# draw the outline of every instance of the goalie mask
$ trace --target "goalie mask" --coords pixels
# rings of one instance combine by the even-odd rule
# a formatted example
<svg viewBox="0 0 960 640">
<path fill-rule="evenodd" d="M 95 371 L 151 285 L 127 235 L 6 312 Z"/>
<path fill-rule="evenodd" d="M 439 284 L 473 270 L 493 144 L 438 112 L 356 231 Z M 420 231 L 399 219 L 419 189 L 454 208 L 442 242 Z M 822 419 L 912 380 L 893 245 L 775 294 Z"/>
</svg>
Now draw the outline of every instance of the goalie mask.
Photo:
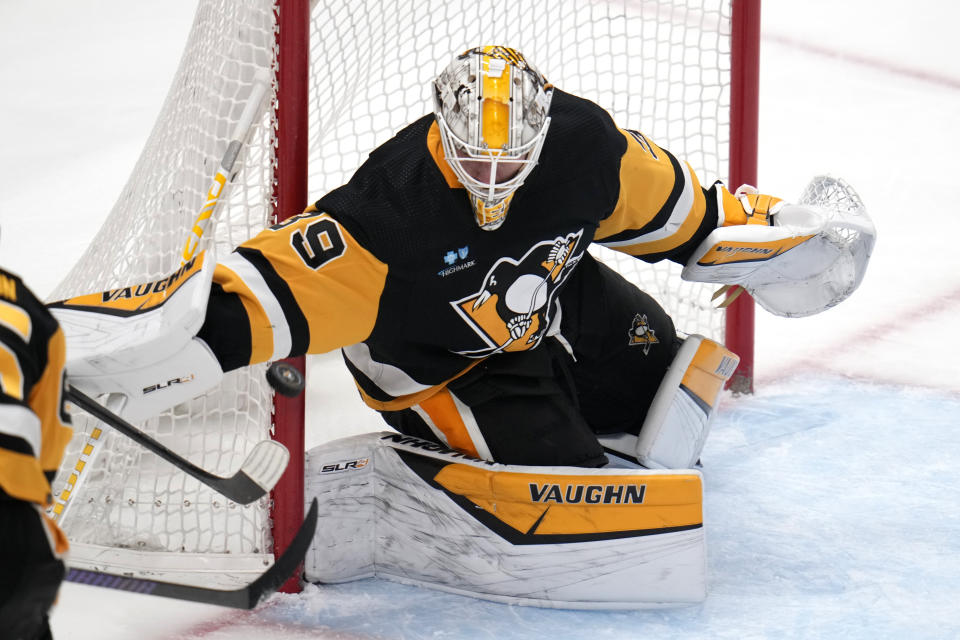
<svg viewBox="0 0 960 640">
<path fill-rule="evenodd" d="M 521 53 L 507 47 L 489 46 L 466 51 L 445 68 L 434 82 L 434 110 L 447 162 L 468 192 L 479 226 L 485 230 L 496 230 L 504 221 L 515 190 L 522 184 L 537 163 L 550 121 L 548 114 L 553 88 L 538 71 L 527 62 Z"/>
</svg>

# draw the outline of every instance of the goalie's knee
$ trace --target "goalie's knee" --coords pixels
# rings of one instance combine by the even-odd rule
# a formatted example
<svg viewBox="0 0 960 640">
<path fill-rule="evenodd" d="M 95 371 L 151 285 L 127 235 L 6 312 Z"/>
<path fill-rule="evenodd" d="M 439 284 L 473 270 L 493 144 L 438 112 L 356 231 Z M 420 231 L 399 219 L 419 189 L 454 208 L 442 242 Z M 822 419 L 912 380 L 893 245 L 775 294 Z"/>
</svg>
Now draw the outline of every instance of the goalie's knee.
<svg viewBox="0 0 960 640">
<path fill-rule="evenodd" d="M 731 377 L 739 362 L 739 357 L 719 343 L 699 335 L 691 335 L 682 344 L 659 387 L 637 438 L 636 458 L 644 466 L 650 468 L 689 468 L 697 462 L 704 445 L 720 394 L 726 381 Z"/>
</svg>

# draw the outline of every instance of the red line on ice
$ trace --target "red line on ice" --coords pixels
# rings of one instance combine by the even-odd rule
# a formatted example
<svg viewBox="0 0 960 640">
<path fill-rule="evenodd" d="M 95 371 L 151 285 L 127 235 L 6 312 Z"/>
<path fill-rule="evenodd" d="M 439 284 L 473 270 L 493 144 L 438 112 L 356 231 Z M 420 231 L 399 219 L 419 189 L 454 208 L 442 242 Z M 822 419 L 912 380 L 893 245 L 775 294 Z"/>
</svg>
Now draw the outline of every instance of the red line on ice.
<svg viewBox="0 0 960 640">
<path fill-rule="evenodd" d="M 876 58 L 853 52 L 818 46 L 807 41 L 776 34 L 765 33 L 761 39 L 815 54 L 842 60 L 898 75 L 935 84 L 954 89 L 960 89 L 960 78 L 935 73 L 922 69 L 892 63 L 887 60 Z"/>
<path fill-rule="evenodd" d="M 907 311 L 898 310 L 894 317 L 887 316 L 869 325 L 857 328 L 855 336 L 847 334 L 838 337 L 833 343 L 799 359 L 786 362 L 774 368 L 770 373 L 759 376 L 758 383 L 762 385 L 785 379 L 803 371 L 815 371 L 830 370 L 829 361 L 836 357 L 872 344 L 882 342 L 889 334 L 891 325 L 901 327 L 927 320 L 932 316 L 951 314 L 960 304 L 960 285 L 938 295 L 934 295 L 924 304 L 914 307 Z M 930 387 L 926 384 L 919 385 L 910 378 L 911 369 L 908 362 L 898 371 L 874 371 L 867 375 L 859 372 L 850 377 L 878 382 L 917 386 Z M 960 393 L 959 380 L 945 380 L 935 388 Z"/>
</svg>

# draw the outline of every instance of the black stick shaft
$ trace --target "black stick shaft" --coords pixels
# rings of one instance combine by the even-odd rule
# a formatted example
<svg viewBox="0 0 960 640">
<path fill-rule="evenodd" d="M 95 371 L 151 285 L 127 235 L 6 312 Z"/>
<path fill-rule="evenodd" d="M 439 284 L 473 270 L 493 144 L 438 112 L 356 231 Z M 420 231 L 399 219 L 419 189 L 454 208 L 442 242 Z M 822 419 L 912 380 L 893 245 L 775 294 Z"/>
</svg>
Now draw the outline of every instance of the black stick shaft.
<svg viewBox="0 0 960 640">
<path fill-rule="evenodd" d="M 65 391 L 65 398 L 182 471 L 229 498 L 242 504 L 249 504 L 267 492 L 241 471 L 229 478 L 219 477 L 195 465 L 137 428 L 76 388 L 70 387 Z"/>
<path fill-rule="evenodd" d="M 120 575 L 82 569 L 70 568 L 65 579 L 71 582 L 141 594 L 165 597 L 243 609 L 252 609 L 266 597 L 273 593 L 296 571 L 302 562 L 315 533 L 318 516 L 318 506 L 315 498 L 302 524 L 289 547 L 270 568 L 246 586 L 233 590 L 222 590 Z"/>
</svg>

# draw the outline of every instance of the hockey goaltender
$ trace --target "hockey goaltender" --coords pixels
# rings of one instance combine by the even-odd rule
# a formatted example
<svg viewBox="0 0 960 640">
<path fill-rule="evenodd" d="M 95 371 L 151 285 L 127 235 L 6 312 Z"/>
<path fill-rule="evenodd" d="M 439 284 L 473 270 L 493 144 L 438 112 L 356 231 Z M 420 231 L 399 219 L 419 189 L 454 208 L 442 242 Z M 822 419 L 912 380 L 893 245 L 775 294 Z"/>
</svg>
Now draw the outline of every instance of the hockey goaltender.
<svg viewBox="0 0 960 640">
<path fill-rule="evenodd" d="M 148 415 L 215 386 L 223 371 L 291 356 L 340 349 L 363 399 L 393 429 L 334 441 L 307 453 L 307 500 L 319 497 L 322 523 L 306 563 L 308 581 L 334 582 L 374 576 L 502 601 L 551 607 L 632 608 L 699 602 L 705 597 L 706 572 L 701 473 L 695 469 L 724 383 L 737 367 L 738 355 L 701 335 L 680 335 L 659 303 L 592 257 L 587 248 L 593 242 L 650 263 L 668 259 L 682 265 L 685 279 L 741 287 L 773 314 L 800 316 L 820 312 L 847 298 L 863 278 L 876 234 L 864 210 L 853 192 L 844 182 L 823 177 L 797 205 L 743 186 L 732 192 L 718 181 L 706 188 L 690 166 L 637 130 L 620 128 L 602 107 L 554 87 L 518 50 L 490 45 L 458 54 L 433 82 L 434 109 L 375 150 L 350 180 L 295 216 L 256 235 L 219 260 L 202 253 L 193 275 L 170 296 L 202 300 L 164 318 L 171 334 L 162 353 L 145 354 L 136 366 L 160 379 L 186 380 L 145 397 L 131 389 L 127 411 Z M 89 296 L 54 304 L 69 339 L 118 306 L 136 308 L 135 300 Z M 93 392 L 123 387 L 129 367 L 118 366 L 85 380 Z M 69 356 L 82 371 L 85 354 Z"/>
</svg>

